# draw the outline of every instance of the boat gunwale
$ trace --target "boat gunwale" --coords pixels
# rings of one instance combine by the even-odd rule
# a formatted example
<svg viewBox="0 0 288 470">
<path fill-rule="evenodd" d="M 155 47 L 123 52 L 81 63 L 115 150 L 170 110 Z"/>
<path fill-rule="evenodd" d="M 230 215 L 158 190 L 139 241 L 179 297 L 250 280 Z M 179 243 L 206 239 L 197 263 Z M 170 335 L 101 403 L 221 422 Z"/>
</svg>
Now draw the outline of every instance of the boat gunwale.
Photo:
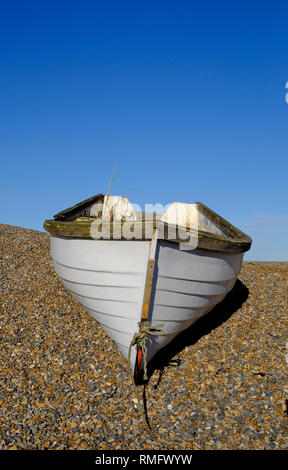
<svg viewBox="0 0 288 470">
<path fill-rule="evenodd" d="M 140 235 L 142 231 L 142 237 L 137 238 L 133 237 L 129 240 L 148 240 L 152 237 L 146 237 L 144 232 L 150 229 L 151 233 L 163 223 L 164 229 L 164 238 L 158 239 L 174 243 L 186 243 L 179 237 L 179 231 L 183 230 L 192 237 L 197 235 L 198 239 L 197 248 L 211 251 L 215 251 L 231 253 L 243 253 L 249 250 L 252 242 L 251 238 L 222 217 L 200 202 L 196 202 L 197 206 L 201 213 L 215 224 L 219 228 L 228 234 L 227 236 L 206 231 L 200 230 L 189 230 L 185 227 L 171 224 L 158 220 L 143 220 L 129 221 L 137 230 Z M 47 219 L 44 223 L 44 228 L 50 235 L 63 237 L 74 238 L 94 239 L 91 235 L 90 229 L 93 222 L 101 219 L 91 218 L 87 220 L 59 220 Z M 102 226 L 110 236 L 97 238 L 103 240 L 114 240 L 113 235 L 115 227 L 117 234 L 121 234 L 120 238 L 115 238 L 115 240 L 126 240 L 122 233 L 122 227 L 125 222 L 101 222 Z M 176 236 L 172 239 L 165 236 L 165 231 L 167 231 L 169 226 L 175 229 Z"/>
</svg>

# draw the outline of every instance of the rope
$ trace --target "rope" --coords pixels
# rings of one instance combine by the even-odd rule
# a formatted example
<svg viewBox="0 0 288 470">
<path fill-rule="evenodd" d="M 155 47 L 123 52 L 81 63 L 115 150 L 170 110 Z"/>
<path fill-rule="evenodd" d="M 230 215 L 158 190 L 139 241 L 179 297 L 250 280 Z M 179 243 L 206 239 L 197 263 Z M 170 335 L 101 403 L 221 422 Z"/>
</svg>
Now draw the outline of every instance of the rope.
<svg viewBox="0 0 288 470">
<path fill-rule="evenodd" d="M 151 335 L 156 336 L 165 334 L 161 329 L 164 325 L 162 324 L 151 326 L 149 321 L 145 321 L 138 324 L 139 328 L 139 332 L 134 334 L 131 342 L 129 347 L 128 358 L 129 371 L 134 391 L 134 393 L 138 403 L 138 408 L 146 428 L 152 439 L 156 441 L 156 437 L 150 428 L 145 410 L 138 393 L 136 385 L 134 380 L 134 376 L 133 372 L 131 368 L 131 353 L 132 347 L 136 345 L 142 350 L 143 356 L 143 360 L 144 380 L 148 380 L 147 367 L 147 341 L 152 342 L 152 338 L 148 337 Z"/>
</svg>

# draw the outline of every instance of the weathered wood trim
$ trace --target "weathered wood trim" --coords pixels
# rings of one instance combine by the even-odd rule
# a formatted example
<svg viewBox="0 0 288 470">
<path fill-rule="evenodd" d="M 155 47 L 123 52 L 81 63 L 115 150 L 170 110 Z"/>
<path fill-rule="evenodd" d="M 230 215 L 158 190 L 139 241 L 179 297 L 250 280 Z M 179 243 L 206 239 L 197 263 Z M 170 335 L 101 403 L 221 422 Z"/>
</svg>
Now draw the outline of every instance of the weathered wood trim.
<svg viewBox="0 0 288 470">
<path fill-rule="evenodd" d="M 250 248 L 252 241 L 250 237 L 239 230 L 224 219 L 211 211 L 211 218 L 218 226 L 231 234 L 230 238 L 226 236 L 202 231 L 198 231 L 198 241 L 197 248 L 208 250 L 231 253 L 247 252 Z M 44 227 L 46 231 L 55 236 L 81 238 L 91 238 L 91 224 L 96 220 L 92 218 L 88 219 L 69 222 L 54 220 L 45 220 Z M 152 235 L 153 231 L 163 223 L 155 220 L 146 222 L 138 221 L 131 222 L 131 239 L 143 239 L 147 230 Z M 123 234 L 123 224 L 127 222 L 102 222 L 102 239 L 127 239 L 127 234 Z M 189 231 L 182 227 L 175 227 L 175 239 L 168 238 L 168 224 L 164 222 L 164 233 L 162 239 L 175 243 L 183 243 L 183 234 L 187 233 L 190 236 L 196 236 L 196 232 Z M 198 202 L 200 210 L 205 210 L 205 215 L 210 216 L 210 209 Z M 147 236 L 147 231 L 146 234 L 146 239 L 152 238 Z M 170 224 L 170 230 L 174 227 Z"/>
<path fill-rule="evenodd" d="M 94 218 L 87 218 L 84 220 L 76 220 L 71 222 L 51 220 L 46 220 L 44 223 L 44 229 L 52 235 L 65 237 L 84 238 L 95 238 L 91 236 L 91 225 L 97 220 Z M 123 233 L 123 226 L 127 227 L 127 222 L 103 222 L 99 220 L 98 222 L 100 226 L 101 234 L 101 239 L 127 239 L 127 234 Z M 129 221 L 131 232 L 131 239 L 143 239 L 145 236 L 145 230 L 147 226 L 141 221 Z M 156 222 L 148 221 L 151 226 L 151 230 L 156 227 Z"/>
<path fill-rule="evenodd" d="M 218 214 L 200 202 L 196 202 L 198 208 L 202 214 L 203 214 L 215 223 L 219 228 L 223 230 L 232 238 L 244 238 L 248 239 L 252 242 L 251 238 L 247 235 L 234 226 L 229 222 Z"/>
<path fill-rule="evenodd" d="M 155 263 L 155 259 L 149 259 L 147 269 L 145 285 L 143 302 L 141 314 L 141 322 L 147 321 L 149 313 L 152 288 L 154 273 Z M 142 363 L 143 353 L 142 349 L 138 345 L 136 356 L 134 368 L 134 378 L 137 384 L 140 382 L 141 373 L 142 369 Z"/>
<path fill-rule="evenodd" d="M 86 210 L 90 208 L 90 206 L 97 202 L 103 202 L 104 200 L 104 195 L 100 193 L 87 199 L 83 201 L 54 215 L 54 219 L 57 220 L 68 221 L 72 221 L 76 218 L 82 216 L 89 216 L 89 214 Z"/>
</svg>

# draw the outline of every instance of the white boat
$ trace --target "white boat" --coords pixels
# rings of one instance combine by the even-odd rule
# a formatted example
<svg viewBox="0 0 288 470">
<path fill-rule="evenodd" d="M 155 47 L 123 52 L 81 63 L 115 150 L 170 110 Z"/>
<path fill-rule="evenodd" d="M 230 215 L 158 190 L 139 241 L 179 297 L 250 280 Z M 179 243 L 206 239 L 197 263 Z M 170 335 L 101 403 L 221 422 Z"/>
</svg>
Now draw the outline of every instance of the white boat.
<svg viewBox="0 0 288 470">
<path fill-rule="evenodd" d="M 150 341 L 146 342 L 148 361 L 182 331 L 186 329 L 220 302 L 233 287 L 240 271 L 244 252 L 250 249 L 251 239 L 218 215 L 200 203 L 189 205 L 190 213 L 189 228 L 187 224 L 187 205 L 175 202 L 163 215 L 150 218 L 145 214 L 135 213 L 127 199 L 97 195 L 57 214 L 53 220 L 46 220 L 44 226 L 51 236 L 51 254 L 56 272 L 66 287 L 96 320 L 117 345 L 127 359 L 132 336 L 139 331 L 139 323 L 149 320 L 151 327 L 161 324 L 162 335 L 150 336 Z M 133 345 L 130 364 L 137 378 L 143 367 L 142 348 Z M 127 221 L 133 226 L 135 237 L 130 240 L 123 237 L 124 225 Z M 96 221 L 101 224 L 101 238 L 96 238 L 92 228 Z M 183 245 L 181 233 L 190 234 L 189 242 Z M 178 219 L 171 215 L 171 207 L 176 209 Z M 173 237 L 167 235 L 170 227 L 175 228 Z M 144 224 L 150 234 L 143 235 Z M 117 205 L 119 214 L 114 216 Z M 115 209 L 111 217 L 111 207 Z"/>
</svg>

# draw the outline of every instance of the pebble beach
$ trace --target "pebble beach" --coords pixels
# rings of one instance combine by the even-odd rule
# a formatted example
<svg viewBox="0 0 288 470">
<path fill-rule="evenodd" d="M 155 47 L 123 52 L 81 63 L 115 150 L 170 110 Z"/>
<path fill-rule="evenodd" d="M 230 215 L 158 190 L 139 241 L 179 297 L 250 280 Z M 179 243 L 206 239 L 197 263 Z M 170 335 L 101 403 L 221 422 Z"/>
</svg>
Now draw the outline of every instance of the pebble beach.
<svg viewBox="0 0 288 470">
<path fill-rule="evenodd" d="M 45 233 L 2 224 L 0 230 L 1 295 L 0 348 L 0 449 L 73 449 L 124 450 L 128 449 L 251 450 L 288 450 L 288 263 L 244 262 L 242 270 L 234 288 L 221 304 L 174 340 L 164 353 L 157 356 L 149 366 L 150 378 L 144 389 L 145 401 L 150 424 L 158 439 L 154 442 L 145 429 L 138 411 L 128 370 L 127 362 L 100 326 L 66 290 L 54 272 L 49 252 L 49 236 Z"/>
</svg>

